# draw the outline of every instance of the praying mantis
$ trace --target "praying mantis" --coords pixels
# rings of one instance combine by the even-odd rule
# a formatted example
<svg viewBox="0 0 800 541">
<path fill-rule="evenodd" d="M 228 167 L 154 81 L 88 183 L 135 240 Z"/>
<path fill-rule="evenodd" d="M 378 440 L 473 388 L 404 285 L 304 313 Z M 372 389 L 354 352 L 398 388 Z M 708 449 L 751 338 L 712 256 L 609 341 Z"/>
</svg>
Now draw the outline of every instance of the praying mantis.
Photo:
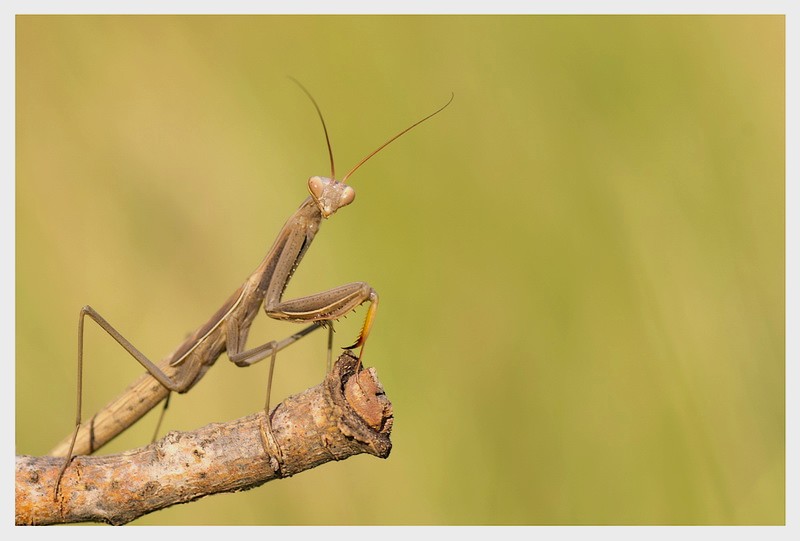
<svg viewBox="0 0 800 541">
<path fill-rule="evenodd" d="M 190 390 L 223 353 L 237 366 L 246 367 L 271 357 L 265 404 L 266 430 L 261 434 L 265 449 L 278 448 L 271 435 L 269 408 L 272 378 L 277 353 L 320 327 L 328 327 L 328 370 L 331 363 L 333 322 L 366 302 L 370 303 L 359 335 L 353 344 L 342 349 L 358 349 L 359 366 L 377 312 L 378 294 L 367 282 L 354 282 L 300 298 L 284 300 L 283 294 L 293 274 L 318 232 L 322 221 L 354 201 L 355 191 L 345 181 L 372 157 L 405 133 L 444 110 L 453 101 L 453 94 L 445 105 L 399 132 L 361 160 L 340 180 L 336 180 L 333 154 L 327 128 L 319 106 L 305 87 L 292 78 L 313 103 L 323 127 L 331 166 L 331 177 L 311 176 L 307 183 L 310 194 L 284 224 L 270 249 L 256 269 L 213 315 L 170 354 L 157 363 L 152 362 L 94 309 L 87 305 L 80 310 L 78 325 L 78 389 L 74 432 L 49 453 L 54 456 L 66 456 L 57 478 L 53 497 L 57 499 L 60 482 L 74 455 L 92 453 L 129 427 L 163 400 L 168 400 L 171 392 L 184 393 Z M 94 415 L 86 427 L 82 421 L 83 336 L 86 316 L 94 321 L 148 371 L 132 384 L 119 396 Z M 262 304 L 266 315 L 273 319 L 311 324 L 294 334 L 279 341 L 273 340 L 253 348 L 245 349 L 250 327 Z"/>
</svg>

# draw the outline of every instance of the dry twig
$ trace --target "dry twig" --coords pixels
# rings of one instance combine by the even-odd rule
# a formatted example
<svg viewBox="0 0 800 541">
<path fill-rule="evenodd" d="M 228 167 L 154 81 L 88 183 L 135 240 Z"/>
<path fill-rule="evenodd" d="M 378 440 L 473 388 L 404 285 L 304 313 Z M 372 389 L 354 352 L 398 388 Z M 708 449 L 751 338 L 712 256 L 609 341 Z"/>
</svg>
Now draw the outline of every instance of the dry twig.
<svg viewBox="0 0 800 541">
<path fill-rule="evenodd" d="M 172 432 L 162 439 L 148 446 L 114 455 L 102 456 L 78 456 L 73 460 L 62 481 L 57 500 L 52 501 L 56 477 L 63 462 L 59 457 L 16 456 L 16 525 L 50 524 L 91 521 L 123 524 L 148 513 L 179 503 L 189 502 L 211 494 L 251 489 L 273 479 L 291 476 L 330 461 L 364 453 L 387 458 L 391 449 L 392 408 L 373 369 L 361 371 L 354 379 L 356 359 L 345 352 L 322 383 L 282 402 L 271 412 L 273 432 L 281 453 L 280 461 L 266 452 L 263 433 L 264 411 L 228 423 L 212 424 L 192 432 Z"/>
</svg>

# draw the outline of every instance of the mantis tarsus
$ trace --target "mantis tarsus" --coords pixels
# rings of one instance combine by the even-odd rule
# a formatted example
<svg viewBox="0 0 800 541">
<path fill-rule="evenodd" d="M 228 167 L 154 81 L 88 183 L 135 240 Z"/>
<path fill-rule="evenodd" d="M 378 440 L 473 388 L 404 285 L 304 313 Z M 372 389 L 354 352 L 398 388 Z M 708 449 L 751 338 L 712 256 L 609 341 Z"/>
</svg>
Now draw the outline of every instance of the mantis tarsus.
<svg viewBox="0 0 800 541">
<path fill-rule="evenodd" d="M 66 457 L 57 479 L 54 494 L 56 499 L 60 482 L 75 453 L 82 454 L 94 452 L 131 425 L 173 392 L 184 393 L 193 387 L 224 351 L 237 366 L 245 367 L 270 357 L 271 361 L 267 386 L 265 409 L 267 424 L 263 437 L 271 433 L 269 413 L 270 392 L 275 360 L 277 352 L 322 326 L 329 327 L 328 350 L 328 368 L 331 360 L 332 322 L 366 302 L 371 302 L 357 341 L 344 349 L 359 349 L 360 360 L 375 317 L 378 303 L 378 293 L 367 282 L 355 282 L 304 297 L 288 300 L 281 299 L 288 283 L 318 231 L 322 221 L 354 200 L 355 191 L 344 182 L 369 159 L 402 135 L 440 112 L 450 104 L 454 96 L 443 106 L 392 137 L 360 161 L 339 181 L 335 180 L 334 160 L 327 129 L 320 109 L 313 97 L 299 82 L 295 81 L 312 101 L 323 127 L 331 165 L 331 177 L 312 176 L 308 181 L 309 195 L 283 226 L 269 251 L 255 270 L 210 319 L 193 333 L 172 353 L 157 363 L 150 361 L 93 308 L 86 306 L 80 309 L 78 327 L 78 386 L 75 430 L 51 454 Z M 93 417 L 86 430 L 82 430 L 82 412 L 83 329 L 86 315 L 94 320 L 146 369 L 147 373 Z M 262 304 L 267 315 L 273 319 L 312 323 L 300 331 L 280 341 L 271 341 L 248 350 L 245 346 L 251 324 Z M 264 440 L 265 448 L 278 447 Z"/>
</svg>

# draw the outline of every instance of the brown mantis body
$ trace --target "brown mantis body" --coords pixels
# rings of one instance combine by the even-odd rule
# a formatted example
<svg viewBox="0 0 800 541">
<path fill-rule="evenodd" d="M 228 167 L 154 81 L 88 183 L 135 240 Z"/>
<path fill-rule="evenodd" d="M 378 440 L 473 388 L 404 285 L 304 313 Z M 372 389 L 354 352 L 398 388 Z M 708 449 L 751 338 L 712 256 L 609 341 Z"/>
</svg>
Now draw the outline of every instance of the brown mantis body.
<svg viewBox="0 0 800 541">
<path fill-rule="evenodd" d="M 355 309 L 364 302 L 371 302 L 360 334 L 354 344 L 343 349 L 360 348 L 359 360 L 374 320 L 378 302 L 377 292 L 366 282 L 355 282 L 304 297 L 288 300 L 282 298 L 289 281 L 317 233 L 322 221 L 353 201 L 356 193 L 345 182 L 350 175 L 384 147 L 414 127 L 442 111 L 452 100 L 439 109 L 400 132 L 363 159 L 340 181 L 335 180 L 333 155 L 322 115 L 312 96 L 300 85 L 312 101 L 323 124 L 331 163 L 331 177 L 312 176 L 308 181 L 310 195 L 285 223 L 269 251 L 255 270 L 210 319 L 190 336 L 172 353 L 156 364 L 151 361 L 139 351 L 90 306 L 81 308 L 78 327 L 78 393 L 75 432 L 51 451 L 51 455 L 67 457 L 57 479 L 54 496 L 57 496 L 59 483 L 74 454 L 91 454 L 130 426 L 173 392 L 185 393 L 197 383 L 224 351 L 237 366 L 248 366 L 271 356 L 266 403 L 267 434 L 271 434 L 269 423 L 269 397 L 276 353 L 321 326 L 328 326 L 331 334 L 333 321 Z M 81 390 L 83 347 L 83 328 L 86 315 L 94 320 L 148 371 L 121 395 L 98 412 L 86 426 L 82 426 L 81 411 Z M 261 304 L 270 318 L 312 324 L 282 341 L 271 341 L 251 349 L 245 349 L 250 327 Z M 328 366 L 333 335 L 329 334 Z M 265 449 L 271 445 L 265 439 Z"/>
</svg>

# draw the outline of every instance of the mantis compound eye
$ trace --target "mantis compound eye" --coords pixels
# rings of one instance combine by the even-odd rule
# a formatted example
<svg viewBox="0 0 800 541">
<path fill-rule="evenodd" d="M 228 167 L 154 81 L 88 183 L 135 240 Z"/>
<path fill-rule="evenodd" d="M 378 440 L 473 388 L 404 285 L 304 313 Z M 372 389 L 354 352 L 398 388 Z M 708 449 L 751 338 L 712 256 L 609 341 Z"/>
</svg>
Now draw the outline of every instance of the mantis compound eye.
<svg viewBox="0 0 800 541">
<path fill-rule="evenodd" d="M 349 204 L 352 203 L 355 197 L 355 190 L 349 186 L 345 186 L 340 196 L 339 207 L 340 208 Z"/>
<path fill-rule="evenodd" d="M 331 183 L 331 179 L 323 177 L 315 176 L 308 179 L 308 188 L 311 195 L 318 201 L 322 198 L 325 188 Z"/>
</svg>

